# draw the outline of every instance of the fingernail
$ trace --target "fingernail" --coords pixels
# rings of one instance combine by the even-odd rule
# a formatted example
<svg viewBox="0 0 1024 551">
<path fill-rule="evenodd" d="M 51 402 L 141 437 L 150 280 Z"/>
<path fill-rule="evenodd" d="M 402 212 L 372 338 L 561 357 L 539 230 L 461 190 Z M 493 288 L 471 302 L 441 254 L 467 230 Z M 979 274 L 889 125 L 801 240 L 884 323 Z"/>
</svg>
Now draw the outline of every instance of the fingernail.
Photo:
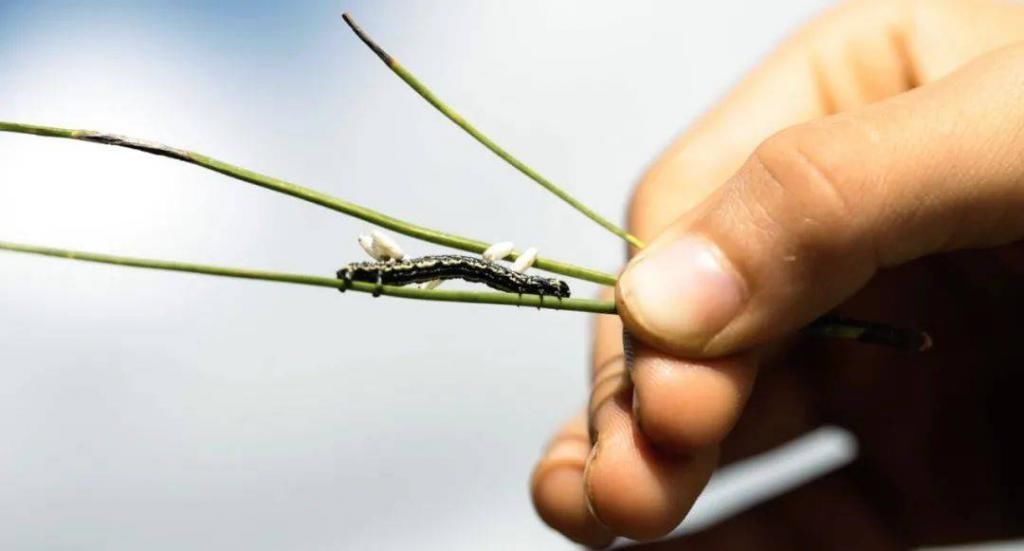
<svg viewBox="0 0 1024 551">
<path fill-rule="evenodd" d="M 619 291 L 631 317 L 653 334 L 677 345 L 689 348 L 701 348 L 739 313 L 745 300 L 745 287 L 719 250 L 704 238 L 687 236 L 662 245 L 655 244 L 631 263 L 621 278 Z"/>
</svg>

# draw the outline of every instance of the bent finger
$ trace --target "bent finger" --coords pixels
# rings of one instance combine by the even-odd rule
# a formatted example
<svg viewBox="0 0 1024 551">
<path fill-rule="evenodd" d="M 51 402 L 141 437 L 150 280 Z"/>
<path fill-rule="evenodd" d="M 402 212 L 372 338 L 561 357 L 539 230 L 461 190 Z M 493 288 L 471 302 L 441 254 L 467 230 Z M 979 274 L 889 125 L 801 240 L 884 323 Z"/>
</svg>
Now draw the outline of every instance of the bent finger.
<svg viewBox="0 0 1024 551">
<path fill-rule="evenodd" d="M 1018 150 L 1024 130 L 1024 98 L 1019 87 L 1024 75 L 1024 43 L 984 56 L 942 80 L 864 108 L 790 128 L 763 142 L 736 175 L 694 210 L 680 218 L 628 266 L 618 284 L 619 310 L 631 330 L 672 353 L 701 356 L 729 354 L 788 334 L 845 300 L 880 270 L 936 252 L 1004 244 L 1024 238 L 1024 185 L 1024 166 Z"/>
<path fill-rule="evenodd" d="M 602 547 L 611 543 L 615 537 L 608 529 L 599 523 L 589 509 L 584 491 L 584 470 L 591 451 L 591 443 L 588 435 L 586 415 L 581 412 L 562 427 L 553 439 L 535 468 L 531 480 L 531 493 L 534 505 L 544 522 L 575 542 L 594 547 Z"/>
</svg>

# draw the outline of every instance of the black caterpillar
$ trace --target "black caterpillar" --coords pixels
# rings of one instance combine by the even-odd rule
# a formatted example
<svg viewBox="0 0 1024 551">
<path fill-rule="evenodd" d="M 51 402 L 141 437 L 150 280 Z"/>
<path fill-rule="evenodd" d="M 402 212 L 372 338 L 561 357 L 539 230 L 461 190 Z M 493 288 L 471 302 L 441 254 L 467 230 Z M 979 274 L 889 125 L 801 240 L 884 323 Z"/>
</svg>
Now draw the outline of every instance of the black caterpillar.
<svg viewBox="0 0 1024 551">
<path fill-rule="evenodd" d="M 398 261 L 372 262 L 356 262 L 348 264 L 337 272 L 337 277 L 347 284 L 339 289 L 344 292 L 349 282 L 356 281 L 378 284 L 373 296 L 379 296 L 383 285 L 401 286 L 435 280 L 461 279 L 472 282 L 484 284 L 496 290 L 514 293 L 566 298 L 570 297 L 570 288 L 566 282 L 558 279 L 527 275 L 516 272 L 500 264 L 475 257 L 460 255 L 434 255 Z"/>
</svg>

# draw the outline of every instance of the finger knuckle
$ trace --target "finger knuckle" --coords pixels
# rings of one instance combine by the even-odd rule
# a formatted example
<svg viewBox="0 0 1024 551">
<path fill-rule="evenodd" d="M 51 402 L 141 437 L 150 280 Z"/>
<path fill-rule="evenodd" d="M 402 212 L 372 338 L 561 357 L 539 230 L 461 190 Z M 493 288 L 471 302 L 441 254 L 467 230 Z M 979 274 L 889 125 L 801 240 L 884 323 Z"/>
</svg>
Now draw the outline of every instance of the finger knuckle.
<svg viewBox="0 0 1024 551">
<path fill-rule="evenodd" d="M 855 219 L 851 191 L 853 187 L 848 168 L 825 148 L 820 146 L 820 134 L 800 128 L 779 132 L 763 142 L 753 153 L 748 169 L 754 172 L 751 178 L 743 179 L 750 188 L 744 196 L 751 204 L 747 208 L 758 213 L 795 248 L 803 250 L 844 238 L 851 228 Z"/>
</svg>

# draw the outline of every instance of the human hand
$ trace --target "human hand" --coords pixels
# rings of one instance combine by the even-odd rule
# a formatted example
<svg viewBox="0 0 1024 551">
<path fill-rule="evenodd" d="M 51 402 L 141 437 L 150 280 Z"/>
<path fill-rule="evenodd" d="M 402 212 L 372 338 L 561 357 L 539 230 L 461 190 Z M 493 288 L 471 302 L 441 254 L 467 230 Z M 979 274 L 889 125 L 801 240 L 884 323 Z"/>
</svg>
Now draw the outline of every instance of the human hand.
<svg viewBox="0 0 1024 551">
<path fill-rule="evenodd" d="M 1014 466 L 1024 458 L 1012 417 L 1024 356 L 1011 341 L 1019 337 L 1019 305 L 1024 304 L 1024 250 L 1011 244 L 1024 237 L 1024 6 L 992 1 L 950 0 L 927 2 L 870 0 L 843 4 L 794 36 L 661 157 L 639 184 L 630 210 L 632 232 L 652 242 L 627 267 L 616 290 L 621 316 L 636 341 L 635 361 L 626 369 L 618 318 L 599 319 L 594 342 L 592 396 L 588 410 L 561 429 L 533 474 L 532 491 L 540 517 L 570 539 L 597 547 L 619 535 L 644 540 L 665 534 L 680 522 L 718 464 L 762 451 L 825 422 L 840 423 L 857 433 L 862 451 L 856 466 L 721 526 L 714 537 L 689 541 L 704 548 L 852 546 L 860 548 L 899 547 L 1009 536 L 1019 531 L 1024 502 L 1013 490 L 1024 482 Z M 844 313 L 895 323 L 926 325 L 938 344 L 934 352 L 918 355 L 835 342 L 807 343 L 789 338 L 797 329 L 839 305 Z"/>
</svg>

